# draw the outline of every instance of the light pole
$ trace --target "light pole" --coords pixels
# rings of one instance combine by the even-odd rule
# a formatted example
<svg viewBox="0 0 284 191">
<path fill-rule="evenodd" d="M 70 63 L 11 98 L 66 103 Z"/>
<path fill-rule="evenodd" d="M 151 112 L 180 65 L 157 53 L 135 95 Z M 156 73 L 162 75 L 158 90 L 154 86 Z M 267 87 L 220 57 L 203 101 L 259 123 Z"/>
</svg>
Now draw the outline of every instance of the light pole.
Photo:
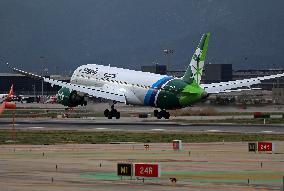
<svg viewBox="0 0 284 191">
<path fill-rule="evenodd" d="M 42 65 L 41 74 L 43 77 L 44 73 L 44 59 L 45 57 L 44 56 L 40 56 L 41 63 Z M 43 98 L 43 87 L 44 83 L 43 85 L 43 80 L 41 80 L 41 98 Z"/>
<path fill-rule="evenodd" d="M 169 70 L 170 62 L 171 55 L 173 55 L 174 51 L 173 49 L 164 49 L 163 51 L 167 59 L 167 72 Z"/>
<path fill-rule="evenodd" d="M 35 89 L 35 85 L 36 84 L 32 85 L 33 89 L 34 97 L 34 102 L 36 102 Z"/>
<path fill-rule="evenodd" d="M 40 56 L 40 58 L 42 66 L 41 75 L 42 77 L 46 75 L 47 75 L 48 71 L 48 67 L 47 69 L 45 65 L 45 59 L 44 61 L 45 57 L 44 56 Z M 44 88 L 44 82 L 45 81 L 41 80 L 41 102 L 43 100 Z"/>
</svg>

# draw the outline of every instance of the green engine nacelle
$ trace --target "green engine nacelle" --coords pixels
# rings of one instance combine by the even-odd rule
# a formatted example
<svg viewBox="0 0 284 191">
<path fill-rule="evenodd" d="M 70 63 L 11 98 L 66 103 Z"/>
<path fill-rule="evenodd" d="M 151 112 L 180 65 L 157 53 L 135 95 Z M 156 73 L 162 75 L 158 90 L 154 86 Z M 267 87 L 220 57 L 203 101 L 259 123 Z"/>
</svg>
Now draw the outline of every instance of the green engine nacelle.
<svg viewBox="0 0 284 191">
<path fill-rule="evenodd" d="M 87 105 L 87 103 L 84 98 L 85 97 L 80 95 L 76 92 L 78 91 L 72 91 L 68 88 L 62 87 L 58 92 L 57 97 L 57 101 L 58 103 L 68 107 L 75 107 L 79 105 Z"/>
</svg>

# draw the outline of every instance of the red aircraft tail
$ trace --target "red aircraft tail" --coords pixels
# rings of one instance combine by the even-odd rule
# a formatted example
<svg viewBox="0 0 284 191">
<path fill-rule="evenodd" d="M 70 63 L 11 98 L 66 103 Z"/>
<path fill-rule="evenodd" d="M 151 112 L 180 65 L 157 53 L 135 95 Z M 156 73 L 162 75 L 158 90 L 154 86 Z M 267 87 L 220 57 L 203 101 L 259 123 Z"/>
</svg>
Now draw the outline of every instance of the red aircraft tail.
<svg viewBox="0 0 284 191">
<path fill-rule="evenodd" d="M 16 104 L 13 102 L 11 102 L 14 95 L 13 85 L 12 85 L 8 94 L 5 100 L 0 106 L 0 114 L 2 114 L 3 113 L 5 109 L 16 109 Z"/>
<path fill-rule="evenodd" d="M 12 84 L 9 92 L 7 97 L 5 101 L 9 102 L 10 101 L 11 101 L 14 95 L 14 91 L 13 84 Z"/>
</svg>

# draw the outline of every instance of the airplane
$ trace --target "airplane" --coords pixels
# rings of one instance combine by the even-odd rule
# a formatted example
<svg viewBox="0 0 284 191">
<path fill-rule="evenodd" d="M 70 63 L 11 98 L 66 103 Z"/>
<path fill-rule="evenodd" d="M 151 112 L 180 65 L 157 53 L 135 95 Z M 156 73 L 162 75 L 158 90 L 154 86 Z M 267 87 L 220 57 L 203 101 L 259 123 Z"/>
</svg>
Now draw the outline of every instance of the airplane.
<svg viewBox="0 0 284 191">
<path fill-rule="evenodd" d="M 5 100 L 8 101 L 6 100 L 10 101 L 11 101 L 11 100 L 13 97 L 13 84 L 10 88 L 10 90 L 8 94 L 0 94 L 0 103 L 4 102 Z"/>
<path fill-rule="evenodd" d="M 85 100 L 85 96 L 93 96 L 98 98 L 102 98 L 113 101 L 111 108 L 104 111 L 104 115 L 109 119 L 115 118 L 120 119 L 120 112 L 115 109 L 114 105 L 118 102 L 133 105 L 137 105 L 150 106 L 156 108 L 153 115 L 159 119 L 164 118 L 169 120 L 170 114 L 167 110 L 173 110 L 191 106 L 196 103 L 207 99 L 210 94 L 215 94 L 224 92 L 235 91 L 236 88 L 249 87 L 252 85 L 261 83 L 264 80 L 283 77 L 284 73 L 275 75 L 232 81 L 208 84 L 200 84 L 202 74 L 210 36 L 210 33 L 204 33 L 191 59 L 188 67 L 183 77 L 179 78 L 171 76 L 155 74 L 151 73 L 95 64 L 90 64 L 79 66 L 74 72 L 69 83 L 56 80 L 34 74 L 12 67 L 7 62 L 7 66 L 15 72 L 37 79 L 62 87 L 58 92 L 57 97 L 57 102 L 68 107 L 74 107 L 88 104 Z"/>
<path fill-rule="evenodd" d="M 2 114 L 3 113 L 5 109 L 16 109 L 16 104 L 13 102 L 11 102 L 13 98 L 14 94 L 13 87 L 13 85 L 12 85 L 8 94 L 0 94 L 0 114 Z"/>
</svg>

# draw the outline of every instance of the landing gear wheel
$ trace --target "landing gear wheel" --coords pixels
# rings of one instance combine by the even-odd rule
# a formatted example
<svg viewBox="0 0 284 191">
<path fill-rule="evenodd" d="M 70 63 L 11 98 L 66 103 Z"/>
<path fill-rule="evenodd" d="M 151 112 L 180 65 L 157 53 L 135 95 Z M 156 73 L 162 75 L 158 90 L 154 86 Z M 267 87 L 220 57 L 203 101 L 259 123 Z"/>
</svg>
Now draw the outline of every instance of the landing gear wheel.
<svg viewBox="0 0 284 191">
<path fill-rule="evenodd" d="M 120 118 L 120 112 L 116 112 L 115 116 L 117 120 L 118 119 Z"/>
<path fill-rule="evenodd" d="M 169 119 L 170 117 L 170 113 L 169 112 L 165 112 L 164 117 L 165 119 Z"/>
<path fill-rule="evenodd" d="M 158 112 L 157 115 L 157 119 L 161 119 L 162 117 L 162 116 L 161 112 Z"/>
<path fill-rule="evenodd" d="M 165 119 L 169 119 L 170 117 L 170 113 L 165 110 L 161 110 L 159 113 L 157 110 L 154 110 L 154 116 L 158 118 L 156 119 L 160 119 L 164 117 Z"/>
<path fill-rule="evenodd" d="M 107 117 L 108 117 L 110 112 L 109 111 L 107 108 L 104 112 L 104 116 Z"/>
<path fill-rule="evenodd" d="M 154 117 L 158 117 L 157 116 L 159 112 L 158 110 L 154 110 Z"/>
<path fill-rule="evenodd" d="M 120 117 L 120 112 L 119 112 L 114 108 L 114 104 L 116 103 L 114 100 L 113 105 L 111 105 L 111 110 L 107 109 L 104 111 L 104 116 L 108 118 L 108 119 L 112 119 L 114 117 L 117 119 L 121 118 Z"/>
</svg>

